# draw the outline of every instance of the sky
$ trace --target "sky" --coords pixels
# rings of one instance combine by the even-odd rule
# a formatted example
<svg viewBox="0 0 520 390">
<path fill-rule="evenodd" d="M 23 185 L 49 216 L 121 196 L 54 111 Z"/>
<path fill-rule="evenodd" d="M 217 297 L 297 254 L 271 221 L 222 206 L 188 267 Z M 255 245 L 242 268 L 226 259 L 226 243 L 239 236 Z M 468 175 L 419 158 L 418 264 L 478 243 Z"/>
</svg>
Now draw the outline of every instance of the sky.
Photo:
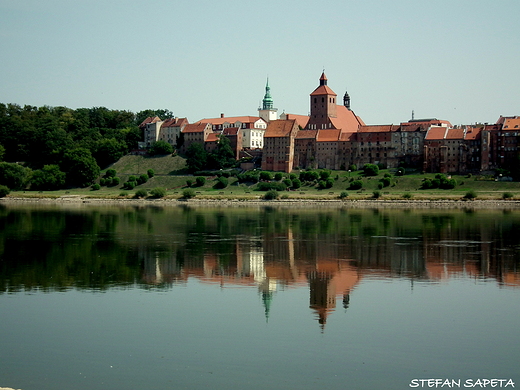
<svg viewBox="0 0 520 390">
<path fill-rule="evenodd" d="M 274 103 L 279 112 L 307 115 L 309 111 L 309 95 L 318 85 L 323 69 L 328 79 L 328 85 L 338 96 L 339 103 L 347 90 L 351 98 L 351 108 L 367 124 L 395 124 L 411 119 L 413 109 L 415 118 L 435 118 L 449 120 L 452 124 L 493 123 L 501 116 L 520 115 L 520 0 L 325 0 L 313 2 L 302 0 L 0 0 L 0 103 L 38 106 L 99 107 L 137 112 L 147 109 L 167 109 L 193 123 L 201 119 L 225 116 L 257 116 L 268 76 Z"/>
</svg>

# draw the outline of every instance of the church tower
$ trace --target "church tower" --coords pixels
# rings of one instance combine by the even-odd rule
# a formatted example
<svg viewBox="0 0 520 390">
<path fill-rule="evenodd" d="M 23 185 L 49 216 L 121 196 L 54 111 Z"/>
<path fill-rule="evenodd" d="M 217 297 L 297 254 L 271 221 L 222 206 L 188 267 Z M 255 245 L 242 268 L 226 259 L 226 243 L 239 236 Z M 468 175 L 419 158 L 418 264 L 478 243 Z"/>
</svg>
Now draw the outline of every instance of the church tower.
<svg viewBox="0 0 520 390">
<path fill-rule="evenodd" d="M 350 110 L 350 97 L 347 91 L 346 91 L 343 98 L 344 106 L 348 109 Z"/>
<path fill-rule="evenodd" d="M 267 79 L 264 98 L 262 101 L 262 107 L 259 107 L 258 111 L 259 113 L 259 117 L 268 122 L 272 121 L 277 119 L 277 109 L 273 105 L 273 100 L 270 93 L 270 88 L 268 83 L 268 79 Z"/>
<path fill-rule="evenodd" d="M 327 86 L 327 79 L 324 72 L 323 72 L 320 78 L 320 84 L 310 95 L 310 115 L 309 124 L 316 125 L 315 128 L 327 128 L 329 123 L 329 118 L 337 118 L 337 106 L 336 101 L 337 95 L 332 89 Z"/>
</svg>

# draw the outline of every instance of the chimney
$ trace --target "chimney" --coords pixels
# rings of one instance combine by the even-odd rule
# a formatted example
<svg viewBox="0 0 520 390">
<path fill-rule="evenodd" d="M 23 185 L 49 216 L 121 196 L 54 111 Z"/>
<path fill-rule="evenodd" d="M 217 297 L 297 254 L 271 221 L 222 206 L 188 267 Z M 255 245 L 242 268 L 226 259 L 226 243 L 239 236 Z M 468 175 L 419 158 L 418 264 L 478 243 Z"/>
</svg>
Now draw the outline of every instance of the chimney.
<svg viewBox="0 0 520 390">
<path fill-rule="evenodd" d="M 220 117 L 223 118 L 224 118 L 224 113 L 221 113 Z"/>
</svg>

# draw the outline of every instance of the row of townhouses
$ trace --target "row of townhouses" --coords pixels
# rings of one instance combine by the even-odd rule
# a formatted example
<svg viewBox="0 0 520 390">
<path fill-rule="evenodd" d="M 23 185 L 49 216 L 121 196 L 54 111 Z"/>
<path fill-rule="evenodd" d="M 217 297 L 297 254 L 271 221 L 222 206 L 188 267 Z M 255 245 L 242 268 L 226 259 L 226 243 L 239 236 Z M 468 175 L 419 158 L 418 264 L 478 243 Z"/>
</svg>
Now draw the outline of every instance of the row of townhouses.
<svg viewBox="0 0 520 390">
<path fill-rule="evenodd" d="M 192 124 L 185 118 L 174 118 L 163 120 L 157 117 L 149 117 L 140 125 L 144 132 L 144 146 L 148 147 L 154 142 L 162 140 L 178 148 L 180 153 L 185 152 L 192 143 L 200 143 L 208 151 L 214 151 L 222 134 L 228 137 L 238 159 L 242 157 L 257 157 L 261 162 L 261 169 L 289 172 L 296 168 L 348 169 L 351 165 L 361 166 L 367 163 L 383 164 L 390 168 L 396 167 L 401 163 L 419 168 L 427 172 L 454 173 L 477 173 L 502 168 L 509 169 L 518 162 L 520 127 L 520 116 L 501 117 L 493 124 L 462 125 L 454 126 L 448 121 L 436 119 L 415 119 L 395 125 L 367 125 L 351 110 L 349 93 L 344 93 L 342 105 L 338 104 L 336 93 L 327 85 L 328 81 L 323 72 L 318 86 L 310 95 L 310 115 L 301 115 L 282 113 L 279 118 L 271 96 L 268 81 L 263 101 L 257 116 L 225 117 L 223 113 L 219 118 L 202 119 Z"/>
</svg>

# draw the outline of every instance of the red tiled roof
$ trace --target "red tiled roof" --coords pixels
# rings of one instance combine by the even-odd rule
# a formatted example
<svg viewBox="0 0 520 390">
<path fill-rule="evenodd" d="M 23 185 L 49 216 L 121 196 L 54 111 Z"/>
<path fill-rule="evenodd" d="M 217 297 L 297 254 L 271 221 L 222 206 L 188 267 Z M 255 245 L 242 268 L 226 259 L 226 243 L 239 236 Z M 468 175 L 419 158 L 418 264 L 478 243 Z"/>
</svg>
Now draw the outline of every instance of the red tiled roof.
<svg viewBox="0 0 520 390">
<path fill-rule="evenodd" d="M 344 132 L 353 132 L 358 131 L 360 126 L 364 125 L 364 122 L 358 117 L 354 113 L 354 112 L 345 107 L 341 105 L 337 105 L 337 118 L 330 118 L 330 120 L 336 129 L 340 129 Z"/>
<path fill-rule="evenodd" d="M 289 136 L 296 122 L 295 120 L 275 120 L 270 122 L 269 123 L 265 133 L 264 138 L 275 137 L 285 137 Z"/>
<path fill-rule="evenodd" d="M 309 116 L 293 114 L 285 114 L 287 120 L 296 120 L 296 122 L 302 129 L 305 128 L 310 118 L 309 117 Z"/>
<path fill-rule="evenodd" d="M 453 140 L 456 139 L 464 139 L 464 129 L 460 128 L 451 128 L 449 129 L 448 129 L 445 139 L 449 139 Z"/>
<path fill-rule="evenodd" d="M 301 130 L 297 133 L 296 138 L 297 139 L 314 139 L 317 137 L 318 131 L 319 130 Z"/>
<path fill-rule="evenodd" d="M 187 118 L 169 118 L 171 119 L 166 119 L 163 124 L 162 127 L 180 127 L 188 124 L 188 122 Z"/>
<path fill-rule="evenodd" d="M 320 85 L 310 94 L 311 96 L 320 95 L 326 95 L 324 94 L 330 95 L 337 96 L 335 92 L 329 87 L 326 85 Z"/>
<path fill-rule="evenodd" d="M 206 141 L 207 142 L 217 142 L 218 140 L 218 134 L 216 133 L 210 133 L 207 138 Z"/>
<path fill-rule="evenodd" d="M 223 117 L 215 118 L 203 119 L 196 122 L 194 123 L 201 123 L 199 122 L 209 123 L 213 125 L 220 125 L 227 122 L 228 123 L 234 123 L 238 121 L 242 123 L 253 123 L 261 119 L 260 117 L 250 116 L 238 116 L 234 117 Z"/>
<path fill-rule="evenodd" d="M 445 127 L 435 126 L 431 126 L 426 135 L 425 140 L 437 140 L 444 139 L 448 129 Z"/>
<path fill-rule="evenodd" d="M 322 130 L 318 130 L 317 142 L 327 142 L 338 141 L 340 136 L 341 130 L 342 129 L 320 129 Z"/>
<path fill-rule="evenodd" d="M 153 116 L 155 117 L 148 117 L 138 126 L 140 127 L 145 126 L 147 124 L 151 123 L 155 123 L 161 121 L 161 119 L 157 116 Z"/>
<path fill-rule="evenodd" d="M 395 131 L 400 127 L 397 125 L 370 125 L 366 126 L 362 126 L 359 128 L 359 132 L 365 133 L 367 132 L 371 133 L 376 132 L 391 132 Z"/>
<path fill-rule="evenodd" d="M 229 135 L 236 136 L 240 130 L 240 128 L 236 127 L 230 127 L 223 130 L 223 132 L 224 135 Z"/>
<path fill-rule="evenodd" d="M 186 126 L 183 131 L 183 133 L 189 133 L 204 132 L 206 127 L 208 124 L 209 123 L 205 123 L 197 122 L 198 123 L 190 124 L 186 125 Z"/>
<path fill-rule="evenodd" d="M 478 126 L 480 127 L 469 127 L 466 129 L 465 136 L 465 140 L 474 140 L 479 138 L 481 133 L 482 127 Z"/>
<path fill-rule="evenodd" d="M 503 124 L 503 130 L 513 130 L 520 131 L 520 117 L 512 117 L 508 118 L 505 118 L 505 120 Z"/>
</svg>

